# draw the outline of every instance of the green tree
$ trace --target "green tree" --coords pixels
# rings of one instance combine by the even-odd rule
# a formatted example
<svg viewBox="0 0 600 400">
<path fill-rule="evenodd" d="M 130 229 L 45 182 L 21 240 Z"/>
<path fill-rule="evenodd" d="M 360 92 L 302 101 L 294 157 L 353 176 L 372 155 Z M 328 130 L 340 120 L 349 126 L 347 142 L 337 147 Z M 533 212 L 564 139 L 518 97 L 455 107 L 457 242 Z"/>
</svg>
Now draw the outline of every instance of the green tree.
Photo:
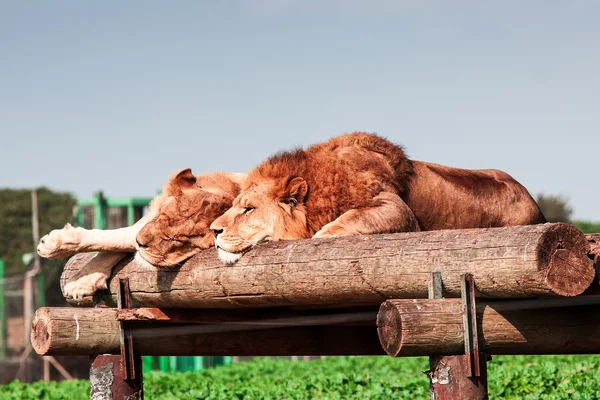
<svg viewBox="0 0 600 400">
<path fill-rule="evenodd" d="M 579 220 L 575 221 L 573 221 L 573 224 L 580 230 L 584 233 L 600 233 L 600 223 L 598 222 L 594 222 Z"/>
<path fill-rule="evenodd" d="M 539 194 L 536 199 L 539 206 L 546 219 L 550 222 L 570 222 L 573 210 L 568 203 L 568 199 L 561 195 L 551 195 Z"/>
<path fill-rule="evenodd" d="M 0 258 L 4 259 L 7 269 L 7 275 L 23 272 L 27 267 L 23 265 L 22 258 L 23 254 L 35 251 L 32 235 L 32 214 L 31 191 L 18 189 L 0 189 Z M 72 211 L 75 204 L 75 199 L 72 194 L 55 192 L 43 187 L 37 189 L 40 233 L 41 237 L 53 229 L 64 227 L 66 222 L 72 221 Z"/>
</svg>

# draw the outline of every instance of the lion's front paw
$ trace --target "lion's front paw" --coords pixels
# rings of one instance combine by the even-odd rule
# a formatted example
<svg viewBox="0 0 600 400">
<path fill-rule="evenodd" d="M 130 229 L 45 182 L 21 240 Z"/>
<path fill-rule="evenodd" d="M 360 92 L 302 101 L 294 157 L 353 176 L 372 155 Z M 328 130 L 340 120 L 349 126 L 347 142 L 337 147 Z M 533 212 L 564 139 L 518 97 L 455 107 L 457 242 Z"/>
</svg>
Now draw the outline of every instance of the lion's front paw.
<svg viewBox="0 0 600 400">
<path fill-rule="evenodd" d="M 41 238 L 40 242 L 37 247 L 37 251 L 40 256 L 51 259 L 65 258 L 77 253 L 80 245 L 80 232 L 69 224 L 66 224 L 64 228 L 51 231 L 50 233 Z"/>
<path fill-rule="evenodd" d="M 87 296 L 91 296 L 98 290 L 107 289 L 107 275 L 97 272 L 87 275 L 82 276 L 76 279 L 70 280 L 65 284 L 63 292 L 64 296 L 79 300 Z"/>
<path fill-rule="evenodd" d="M 340 235 L 334 233 L 329 230 L 325 229 L 322 229 L 314 234 L 312 238 L 314 239 L 319 238 L 332 238 L 340 236 Z"/>
</svg>

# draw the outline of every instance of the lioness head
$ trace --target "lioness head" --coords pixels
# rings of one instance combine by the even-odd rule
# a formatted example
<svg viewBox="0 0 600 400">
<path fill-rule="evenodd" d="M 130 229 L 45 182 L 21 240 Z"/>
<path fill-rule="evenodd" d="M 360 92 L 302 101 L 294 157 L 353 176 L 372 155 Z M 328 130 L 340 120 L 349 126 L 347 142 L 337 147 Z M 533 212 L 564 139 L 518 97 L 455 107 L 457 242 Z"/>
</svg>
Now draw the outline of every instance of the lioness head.
<svg viewBox="0 0 600 400">
<path fill-rule="evenodd" d="M 232 264 L 239 260 L 244 252 L 260 242 L 271 240 L 284 240 L 306 238 L 310 237 L 307 227 L 305 201 L 308 190 L 308 183 L 302 177 L 295 177 L 290 179 L 281 180 L 271 179 L 253 184 L 243 191 L 233 202 L 233 206 L 213 222 L 210 227 L 213 232 L 220 259 L 227 264 Z"/>
<path fill-rule="evenodd" d="M 136 238 L 138 250 L 137 254 L 152 265 L 160 267 L 170 267 L 178 265 L 200 251 L 211 247 L 214 243 L 214 238 L 209 228 L 212 221 L 228 209 L 240 188 L 224 174 L 201 175 L 195 178 L 190 169 L 185 169 L 176 174 L 164 188 L 164 193 L 154 199 L 151 205 L 151 212 L 155 217 L 142 227 Z"/>
</svg>

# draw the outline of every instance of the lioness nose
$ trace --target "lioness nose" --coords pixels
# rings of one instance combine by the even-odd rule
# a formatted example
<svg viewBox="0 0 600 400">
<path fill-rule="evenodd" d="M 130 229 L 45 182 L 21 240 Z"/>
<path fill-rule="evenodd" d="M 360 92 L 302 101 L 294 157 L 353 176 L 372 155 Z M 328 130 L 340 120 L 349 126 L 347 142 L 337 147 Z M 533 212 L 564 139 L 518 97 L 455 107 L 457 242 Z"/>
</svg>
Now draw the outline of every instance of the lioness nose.
<svg viewBox="0 0 600 400">
<path fill-rule="evenodd" d="M 137 234 L 135 239 L 136 241 L 137 246 L 141 248 L 146 247 L 148 247 L 149 241 L 150 243 L 150 239 L 149 235 L 145 234 L 145 231 L 142 230 Z"/>
<path fill-rule="evenodd" d="M 215 237 L 216 237 L 223 232 L 223 229 L 211 229 Z"/>
</svg>

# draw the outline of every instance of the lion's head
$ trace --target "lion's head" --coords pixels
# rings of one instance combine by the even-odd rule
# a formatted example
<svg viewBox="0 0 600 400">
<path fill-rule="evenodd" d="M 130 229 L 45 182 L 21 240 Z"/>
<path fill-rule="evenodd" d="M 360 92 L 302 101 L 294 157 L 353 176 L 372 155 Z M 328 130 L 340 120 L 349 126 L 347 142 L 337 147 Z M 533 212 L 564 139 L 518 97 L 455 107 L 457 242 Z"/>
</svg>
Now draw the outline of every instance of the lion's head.
<svg viewBox="0 0 600 400">
<path fill-rule="evenodd" d="M 232 180 L 228 174 L 220 173 L 194 176 L 190 169 L 185 169 L 176 174 L 164 188 L 163 194 L 154 199 L 150 207 L 150 213 L 155 216 L 146 224 L 142 228 L 137 235 L 138 255 L 144 260 L 155 266 L 162 267 L 172 267 L 180 264 L 200 251 L 214 245 L 214 238 L 209 228 L 212 221 L 232 206 L 233 199 L 239 192 L 239 186 Z"/>
<path fill-rule="evenodd" d="M 312 235 L 307 228 L 306 208 L 304 203 L 308 190 L 308 183 L 302 177 L 282 180 L 270 179 L 253 184 L 246 189 L 235 199 L 231 208 L 213 222 L 210 227 L 215 236 L 215 244 L 218 249 L 220 259 L 227 264 L 232 264 L 241 258 L 242 254 L 253 246 L 263 241 L 308 238 Z"/>
</svg>

